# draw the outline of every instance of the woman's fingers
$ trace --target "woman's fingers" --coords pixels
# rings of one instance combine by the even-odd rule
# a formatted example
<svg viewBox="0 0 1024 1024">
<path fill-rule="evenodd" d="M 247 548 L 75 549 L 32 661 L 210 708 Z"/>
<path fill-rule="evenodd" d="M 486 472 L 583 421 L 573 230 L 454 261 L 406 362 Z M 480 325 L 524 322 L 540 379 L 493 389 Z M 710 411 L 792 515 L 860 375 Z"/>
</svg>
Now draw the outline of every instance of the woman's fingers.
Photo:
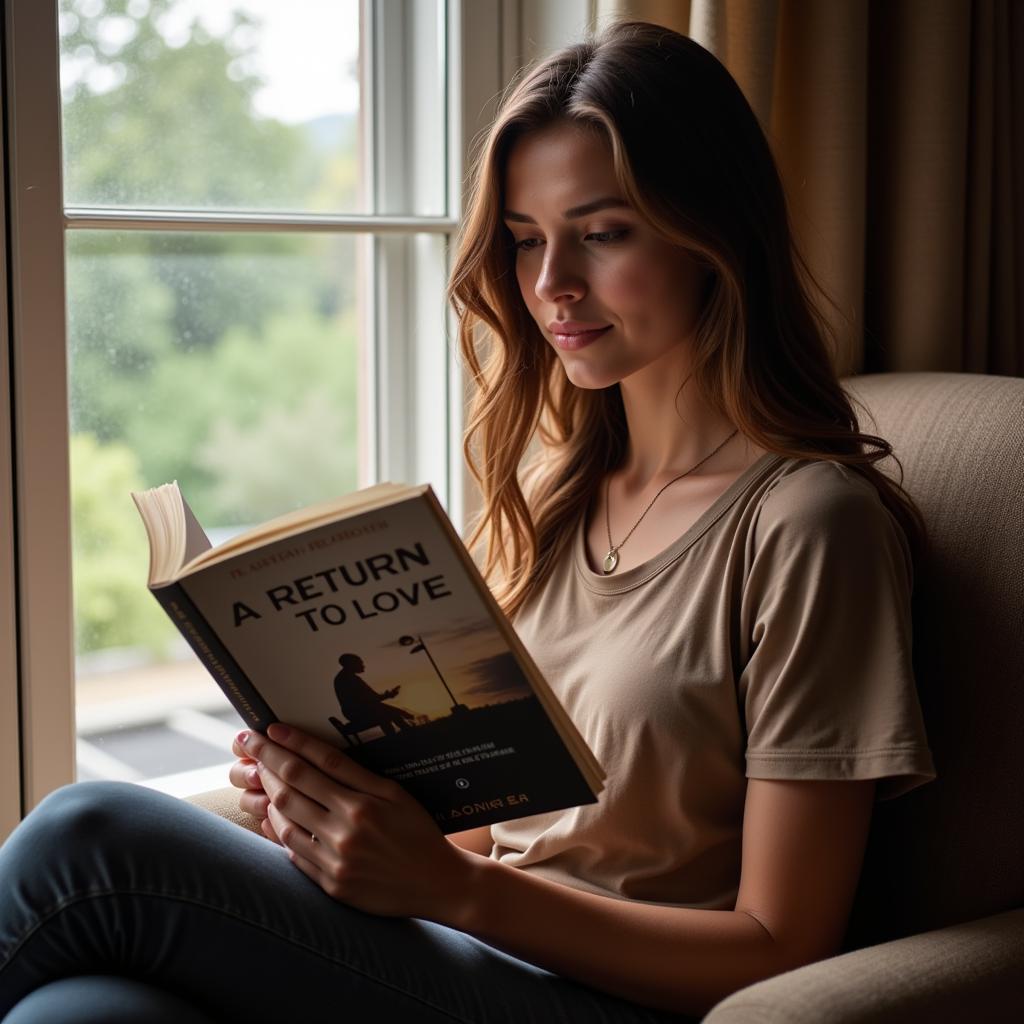
<svg viewBox="0 0 1024 1024">
<path fill-rule="evenodd" d="M 266 819 L 269 799 L 263 790 L 263 785 L 254 761 L 249 758 L 243 758 L 229 767 L 228 777 L 231 784 L 242 790 L 238 800 L 238 805 L 241 810 L 259 819 Z"/>
<path fill-rule="evenodd" d="M 260 765 L 260 774 L 268 801 L 267 813 L 283 845 L 287 847 L 292 845 L 293 840 L 308 839 L 310 834 L 319 833 L 322 837 L 330 829 L 330 816 L 324 806 L 307 796 L 300 790 L 286 783 L 265 764 Z M 281 817 L 275 817 L 273 810 L 278 812 Z"/>
<path fill-rule="evenodd" d="M 263 787 L 257 770 L 255 761 L 246 757 L 234 763 L 229 769 L 228 776 L 230 783 L 237 788 L 245 790 L 255 790 L 262 792 Z"/>
<path fill-rule="evenodd" d="M 268 816 L 269 798 L 265 793 L 247 790 L 240 794 L 238 803 L 241 810 L 259 819 L 264 819 Z"/>
<path fill-rule="evenodd" d="M 288 850 L 294 860 L 296 855 L 310 861 L 333 854 L 329 844 L 325 843 L 309 829 L 308 825 L 296 822 L 271 803 L 268 809 L 268 822 L 278 836 L 280 844 Z"/>
<path fill-rule="evenodd" d="M 282 755 L 290 752 L 299 756 L 300 762 L 310 764 L 320 773 L 348 788 L 381 799 L 394 799 L 404 792 L 397 784 L 363 767 L 333 746 L 296 728 L 275 722 L 269 727 L 267 738 L 250 732 L 243 748 L 249 756 L 256 756 L 277 772 Z"/>
<path fill-rule="evenodd" d="M 279 845 L 283 845 L 268 817 L 261 820 L 260 826 L 262 833 L 269 839 Z"/>
<path fill-rule="evenodd" d="M 311 805 L 332 809 L 347 817 L 361 807 L 365 808 L 368 798 L 365 790 L 361 792 L 349 788 L 326 770 L 331 762 L 315 766 L 298 754 L 260 734 L 253 732 L 240 739 L 250 757 L 258 758 L 258 765 L 268 770 L 274 778 L 286 787 L 285 793 L 294 790 L 308 798 Z M 383 788 L 391 784 L 367 771 L 348 759 L 340 751 L 336 751 L 338 759 L 375 779 Z M 263 786 L 273 802 L 281 808 L 276 793 L 268 789 L 267 774 L 263 773 Z M 326 744 L 321 745 L 329 751 L 333 749 Z"/>
</svg>

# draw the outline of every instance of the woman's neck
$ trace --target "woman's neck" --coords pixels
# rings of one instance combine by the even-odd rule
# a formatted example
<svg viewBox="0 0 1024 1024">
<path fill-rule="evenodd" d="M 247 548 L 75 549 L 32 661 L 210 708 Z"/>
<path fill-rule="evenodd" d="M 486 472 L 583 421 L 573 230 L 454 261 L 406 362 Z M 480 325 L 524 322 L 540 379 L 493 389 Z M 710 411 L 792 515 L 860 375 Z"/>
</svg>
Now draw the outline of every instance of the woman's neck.
<svg viewBox="0 0 1024 1024">
<path fill-rule="evenodd" d="M 728 471 L 741 462 L 747 463 L 750 452 L 744 457 L 744 436 L 729 437 L 737 428 L 728 418 L 712 409 L 698 394 L 691 378 L 681 392 L 677 381 L 685 378 L 662 374 L 635 375 L 620 383 L 629 434 L 627 453 L 618 474 L 629 490 L 641 490 L 653 482 L 660 482 L 686 472 L 719 449 L 698 472 Z"/>
</svg>

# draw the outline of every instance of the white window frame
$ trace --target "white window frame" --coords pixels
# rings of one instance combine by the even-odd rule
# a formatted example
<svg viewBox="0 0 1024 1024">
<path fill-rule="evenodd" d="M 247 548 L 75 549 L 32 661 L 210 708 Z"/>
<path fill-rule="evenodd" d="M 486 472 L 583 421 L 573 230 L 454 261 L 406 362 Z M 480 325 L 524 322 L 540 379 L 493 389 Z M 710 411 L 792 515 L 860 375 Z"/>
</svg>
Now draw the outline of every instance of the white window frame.
<svg viewBox="0 0 1024 1024">
<path fill-rule="evenodd" d="M 451 314 L 436 317 L 437 331 L 426 326 L 443 306 L 443 281 L 417 274 L 418 286 L 409 296 L 410 271 L 423 266 L 423 235 L 401 237 L 417 231 L 452 241 L 462 214 L 471 140 L 487 125 L 519 51 L 520 0 L 448 0 L 442 5 L 447 53 L 446 107 L 448 120 L 446 209 L 440 217 L 334 217 L 227 214 L 185 216 L 147 211 L 103 212 L 64 208 L 61 181 L 59 53 L 56 0 L 9 0 L 4 6 L 7 181 L 7 209 L 6 292 L 0 287 L 0 420 L 4 425 L 0 473 L 0 838 L 50 791 L 75 779 L 74 653 L 71 574 L 69 447 L 64 271 L 65 231 L 88 227 L 248 230 L 371 232 L 376 282 L 371 329 L 371 372 L 381 381 L 367 414 L 376 443 L 366 476 L 400 480 L 431 480 L 460 530 L 475 503 L 462 463 L 463 400 L 466 386 L 459 369 Z M 418 39 L 416 0 L 364 0 L 366 24 L 386 25 L 403 35 L 400 53 L 407 55 Z M 386 102 L 423 86 L 398 74 L 394 61 L 369 85 Z M 387 121 L 387 107 L 370 103 L 382 118 L 376 138 L 390 148 L 406 145 L 410 136 Z M 377 185 L 393 196 L 394 182 Z"/>
</svg>

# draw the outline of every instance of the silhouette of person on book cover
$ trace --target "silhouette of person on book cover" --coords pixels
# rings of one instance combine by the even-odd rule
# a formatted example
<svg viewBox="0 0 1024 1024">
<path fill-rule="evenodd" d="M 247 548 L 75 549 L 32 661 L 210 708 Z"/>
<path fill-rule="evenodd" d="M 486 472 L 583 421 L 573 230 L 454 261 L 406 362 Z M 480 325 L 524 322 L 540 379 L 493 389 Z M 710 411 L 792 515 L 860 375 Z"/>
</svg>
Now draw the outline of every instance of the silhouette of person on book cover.
<svg viewBox="0 0 1024 1024">
<path fill-rule="evenodd" d="M 400 685 L 379 693 L 367 684 L 359 675 L 366 670 L 363 660 L 355 653 L 345 653 L 338 658 L 341 669 L 334 678 L 334 690 L 342 714 L 347 721 L 343 722 L 331 715 L 329 721 L 350 744 L 353 735 L 359 743 L 359 732 L 379 726 L 386 736 L 407 728 L 414 716 L 406 709 L 385 703 L 399 694 Z"/>
</svg>

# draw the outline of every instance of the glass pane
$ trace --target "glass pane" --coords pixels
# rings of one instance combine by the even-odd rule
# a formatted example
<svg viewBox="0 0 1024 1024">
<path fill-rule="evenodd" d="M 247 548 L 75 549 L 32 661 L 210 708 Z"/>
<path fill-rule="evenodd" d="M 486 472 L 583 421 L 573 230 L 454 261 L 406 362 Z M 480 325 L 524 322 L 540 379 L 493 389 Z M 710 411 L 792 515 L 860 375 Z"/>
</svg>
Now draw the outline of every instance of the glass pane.
<svg viewBox="0 0 1024 1024">
<path fill-rule="evenodd" d="M 205 775 L 163 779 L 160 786 L 189 793 L 225 785 L 231 737 L 242 724 L 145 588 L 148 552 L 144 531 L 128 491 L 176 480 L 215 544 L 248 525 L 367 484 L 367 382 L 362 354 L 359 293 L 366 236 L 73 231 L 67 237 L 72 499 L 80 777 L 144 779 L 195 770 Z"/>
<path fill-rule="evenodd" d="M 59 0 L 63 107 L 64 188 L 67 205 L 337 213 L 401 213 L 433 215 L 445 212 L 442 173 L 444 153 L 443 70 L 437 36 L 439 0 L 416 0 L 406 46 L 383 48 L 391 64 L 372 118 L 361 85 L 367 78 L 368 58 L 361 50 L 360 0 L 68 0 Z M 408 140 L 398 154 L 390 142 L 377 146 L 378 160 L 402 171 L 399 189 L 382 169 L 377 186 L 368 176 L 371 124 L 385 136 Z"/>
</svg>

